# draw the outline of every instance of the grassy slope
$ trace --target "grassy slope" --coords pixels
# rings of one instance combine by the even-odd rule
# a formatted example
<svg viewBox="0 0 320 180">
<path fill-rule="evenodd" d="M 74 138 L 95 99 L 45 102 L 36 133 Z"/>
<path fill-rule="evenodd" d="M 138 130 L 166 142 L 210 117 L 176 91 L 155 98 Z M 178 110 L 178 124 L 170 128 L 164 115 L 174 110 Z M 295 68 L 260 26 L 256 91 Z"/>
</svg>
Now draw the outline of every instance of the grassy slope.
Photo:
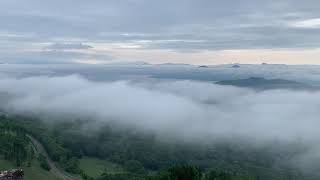
<svg viewBox="0 0 320 180">
<path fill-rule="evenodd" d="M 109 162 L 105 160 L 101 160 L 96 158 L 86 157 L 84 157 L 80 159 L 80 167 L 84 172 L 90 176 L 94 177 L 98 177 L 100 175 L 104 172 L 107 172 L 111 174 L 116 173 L 120 173 L 125 171 L 119 165 Z"/>
<path fill-rule="evenodd" d="M 38 161 L 36 160 L 34 160 L 31 167 L 26 167 L 25 165 L 19 168 L 23 169 L 25 173 L 25 180 L 60 180 L 51 173 L 42 169 L 39 165 Z M 6 170 L 16 168 L 12 163 L 6 160 L 3 160 L 1 157 L 0 159 L 0 170 Z"/>
</svg>

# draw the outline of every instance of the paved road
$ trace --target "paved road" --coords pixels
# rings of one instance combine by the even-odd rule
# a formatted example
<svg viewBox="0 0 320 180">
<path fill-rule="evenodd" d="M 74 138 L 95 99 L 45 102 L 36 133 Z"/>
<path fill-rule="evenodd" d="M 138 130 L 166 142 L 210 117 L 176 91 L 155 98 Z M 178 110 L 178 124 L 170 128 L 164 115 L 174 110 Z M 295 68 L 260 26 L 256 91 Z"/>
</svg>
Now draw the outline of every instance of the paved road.
<svg viewBox="0 0 320 180">
<path fill-rule="evenodd" d="M 58 177 L 59 177 L 64 180 L 75 180 L 77 179 L 73 177 L 57 167 L 49 156 L 47 152 L 41 143 L 36 139 L 30 135 L 27 135 L 27 136 L 31 141 L 35 147 L 37 151 L 37 153 L 39 153 L 43 154 L 46 158 L 51 169 L 50 171 Z"/>
</svg>

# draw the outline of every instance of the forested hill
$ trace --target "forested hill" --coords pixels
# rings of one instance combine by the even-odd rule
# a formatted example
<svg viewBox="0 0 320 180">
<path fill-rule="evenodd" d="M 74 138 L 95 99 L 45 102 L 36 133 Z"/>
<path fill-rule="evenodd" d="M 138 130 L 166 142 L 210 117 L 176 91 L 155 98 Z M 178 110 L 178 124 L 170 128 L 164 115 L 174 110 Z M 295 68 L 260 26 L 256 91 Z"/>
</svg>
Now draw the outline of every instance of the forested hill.
<svg viewBox="0 0 320 180">
<path fill-rule="evenodd" d="M 301 90 L 315 90 L 320 88 L 318 87 L 312 86 L 308 84 L 301 83 L 299 82 L 281 79 L 268 79 L 257 77 L 253 77 L 245 79 L 228 80 L 220 81 L 216 82 L 216 84 L 223 85 L 230 85 L 240 87 L 244 87 L 262 90 L 275 89 L 282 89 Z"/>
<path fill-rule="evenodd" d="M 142 180 L 155 179 L 170 180 L 174 177 L 193 177 L 189 180 L 197 179 L 214 180 L 302 180 L 317 180 L 317 176 L 304 174 L 300 170 L 290 166 L 286 162 L 299 151 L 299 147 L 292 145 L 284 145 L 278 144 L 273 147 L 267 146 L 256 148 L 235 143 L 223 142 L 201 145 L 201 143 L 167 142 L 160 141 L 151 134 L 139 134 L 135 129 L 121 128 L 105 123 L 101 129 L 90 133 L 83 133 L 83 126 L 89 121 L 81 120 L 58 121 L 50 125 L 35 118 L 16 116 L 14 117 L 1 118 L 0 122 L 11 129 L 16 129 L 14 134 L 30 134 L 42 143 L 50 156 L 60 168 L 79 177 L 86 179 L 121 179 L 125 180 L 134 179 Z M 1 153 L 18 165 L 22 163 L 28 163 L 30 155 L 28 141 L 24 141 L 26 135 L 22 135 L 18 142 L 21 142 L 21 151 L 14 151 L 10 148 L 4 149 L 2 145 Z M 1 143 L 7 143 L 6 137 L 12 133 L 2 133 Z M 43 168 L 49 167 L 40 159 Z M 84 161 L 89 158 L 97 160 L 91 161 Z M 118 166 L 116 171 L 114 166 Z M 97 173 L 92 173 L 98 169 Z"/>
</svg>

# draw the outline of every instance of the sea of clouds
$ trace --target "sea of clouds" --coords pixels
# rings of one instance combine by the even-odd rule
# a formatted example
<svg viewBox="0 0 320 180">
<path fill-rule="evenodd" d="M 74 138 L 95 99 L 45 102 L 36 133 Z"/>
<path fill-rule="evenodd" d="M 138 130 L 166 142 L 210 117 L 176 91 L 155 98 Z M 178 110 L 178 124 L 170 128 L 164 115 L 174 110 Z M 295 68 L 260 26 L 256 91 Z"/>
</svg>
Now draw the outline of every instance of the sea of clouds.
<svg viewBox="0 0 320 180">
<path fill-rule="evenodd" d="M 100 82 L 92 81 L 77 75 L 54 77 L 43 76 L 20 78 L 0 78 L 0 92 L 11 95 L 3 106 L 9 111 L 19 113 L 45 114 L 54 116 L 58 115 L 90 117 L 100 122 L 114 121 L 143 130 L 152 131 L 159 134 L 169 134 L 177 137 L 192 138 L 212 137 L 217 138 L 232 137 L 232 136 L 262 140 L 267 139 L 293 140 L 298 139 L 310 142 L 318 141 L 320 134 L 318 128 L 320 124 L 320 91 L 307 91 L 277 90 L 255 91 L 251 89 L 217 85 L 213 83 L 184 80 L 124 81 Z"/>
</svg>

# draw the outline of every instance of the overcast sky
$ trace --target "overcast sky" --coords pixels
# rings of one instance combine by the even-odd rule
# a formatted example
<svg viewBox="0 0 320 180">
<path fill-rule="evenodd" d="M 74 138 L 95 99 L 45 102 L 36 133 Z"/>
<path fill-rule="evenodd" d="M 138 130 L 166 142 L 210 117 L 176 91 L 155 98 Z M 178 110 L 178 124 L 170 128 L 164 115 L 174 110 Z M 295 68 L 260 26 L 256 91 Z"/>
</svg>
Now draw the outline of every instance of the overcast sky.
<svg viewBox="0 0 320 180">
<path fill-rule="evenodd" d="M 0 61 L 4 63 L 103 63 L 133 61 L 143 61 L 151 63 L 168 63 L 213 64 L 238 63 L 259 63 L 320 64 L 320 0 L 266 0 L 262 1 L 250 0 L 112 0 L 0 0 Z"/>
</svg>

